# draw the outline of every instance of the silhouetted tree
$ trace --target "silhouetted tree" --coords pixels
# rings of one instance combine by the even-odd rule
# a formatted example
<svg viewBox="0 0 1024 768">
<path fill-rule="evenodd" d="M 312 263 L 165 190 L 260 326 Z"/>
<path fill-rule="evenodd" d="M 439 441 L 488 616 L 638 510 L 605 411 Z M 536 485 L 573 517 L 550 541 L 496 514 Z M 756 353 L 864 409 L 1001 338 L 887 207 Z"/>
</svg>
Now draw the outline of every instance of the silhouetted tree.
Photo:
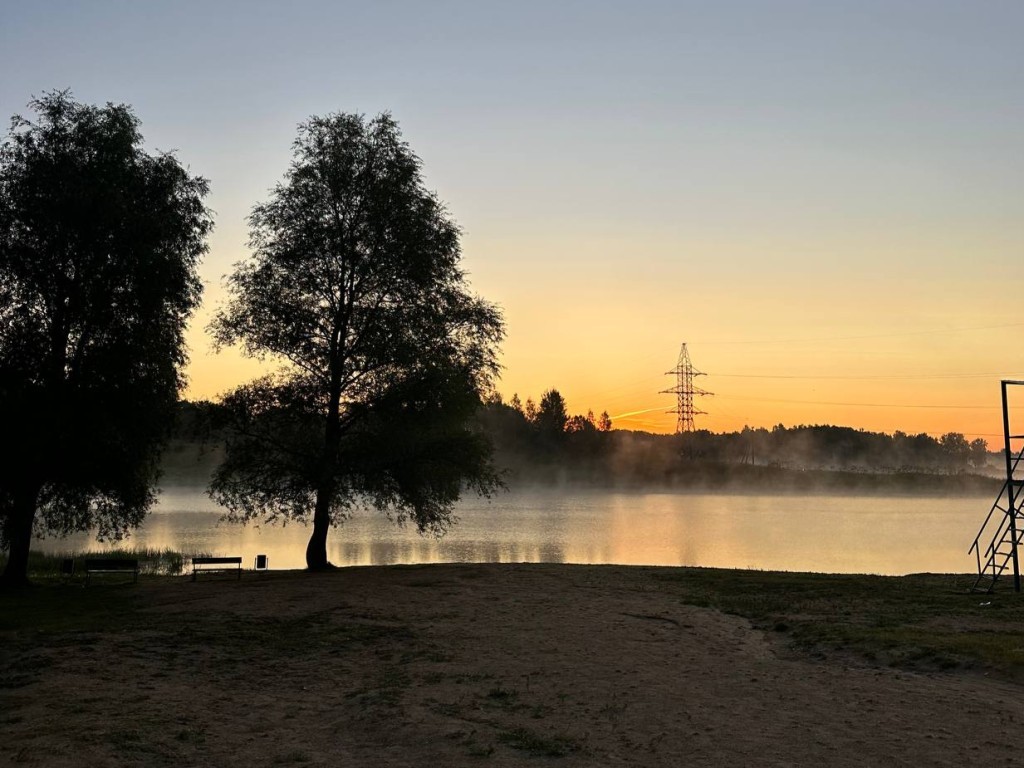
<svg viewBox="0 0 1024 768">
<path fill-rule="evenodd" d="M 971 449 L 970 444 L 962 433 L 949 432 L 943 435 L 939 440 L 939 444 L 946 459 L 948 470 L 955 471 L 966 469 L 971 456 Z"/>
<path fill-rule="evenodd" d="M 16 116 L 0 153 L 0 411 L 4 434 L 0 454 L 0 537 L 10 550 L 3 581 L 24 582 L 33 529 L 58 535 L 97 527 L 100 537 L 116 538 L 140 523 L 153 501 L 159 451 L 172 425 L 185 355 L 183 335 L 187 319 L 200 300 L 201 286 L 195 270 L 213 222 L 202 201 L 209 187 L 204 179 L 190 176 L 171 154 L 150 155 L 143 151 L 138 118 L 124 105 L 91 106 L 78 103 L 66 92 L 53 92 L 31 102 L 38 122 Z"/>
<path fill-rule="evenodd" d="M 531 397 L 528 397 L 524 404 L 523 411 L 524 416 L 528 422 L 533 423 L 536 421 L 538 411 L 537 406 Z"/>
<path fill-rule="evenodd" d="M 568 418 L 565 424 L 565 431 L 569 433 L 580 434 L 592 433 L 597 431 L 593 420 L 578 414 Z"/>
<path fill-rule="evenodd" d="M 539 432 L 543 435 L 551 437 L 556 437 L 564 433 L 569 417 L 565 401 L 561 394 L 555 388 L 543 392 L 534 422 Z"/>
<path fill-rule="evenodd" d="M 600 416 L 597 422 L 598 429 L 603 432 L 607 432 L 611 430 L 612 426 L 612 421 L 607 411 L 603 411 Z"/>
<path fill-rule="evenodd" d="M 989 458 L 987 442 L 982 438 L 978 437 L 970 442 L 970 463 L 977 469 L 981 469 L 987 466 Z"/>
<path fill-rule="evenodd" d="M 466 485 L 486 495 L 498 485 L 487 438 L 472 428 L 471 418 L 497 369 L 496 348 L 503 336 L 502 316 L 494 306 L 469 294 L 460 266 L 459 230 L 436 197 L 422 186 L 420 161 L 401 138 L 397 123 L 386 113 L 370 120 L 356 114 L 314 117 L 300 127 L 290 168 L 267 202 L 256 206 L 250 217 L 252 260 L 237 265 L 229 280 L 230 300 L 210 325 L 218 345 L 240 344 L 245 353 L 281 364 L 279 372 L 240 388 L 225 399 L 236 427 L 227 440 L 225 461 L 214 477 L 210 492 L 237 520 L 312 519 L 313 527 L 305 558 L 310 569 L 329 567 L 326 544 L 329 527 L 341 521 L 353 504 L 372 503 L 400 520 L 412 519 L 420 530 L 442 530 L 450 523 L 452 506 Z"/>
</svg>

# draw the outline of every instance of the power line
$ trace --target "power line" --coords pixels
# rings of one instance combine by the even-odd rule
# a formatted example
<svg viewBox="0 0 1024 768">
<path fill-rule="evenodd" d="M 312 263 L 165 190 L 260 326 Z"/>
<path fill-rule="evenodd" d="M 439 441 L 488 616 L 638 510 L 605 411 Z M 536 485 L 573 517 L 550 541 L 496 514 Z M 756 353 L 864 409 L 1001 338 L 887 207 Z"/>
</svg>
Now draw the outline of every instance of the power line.
<svg viewBox="0 0 1024 768">
<path fill-rule="evenodd" d="M 999 378 L 1005 377 L 1004 373 L 991 372 L 987 373 L 956 373 L 913 375 L 843 375 L 787 374 L 749 374 L 727 373 L 708 373 L 707 375 L 724 378 L 791 380 L 884 381 L 941 380 Z M 649 377 L 641 381 L 625 384 L 590 395 L 594 399 L 603 399 L 613 401 L 631 398 L 636 394 L 646 389 L 640 385 L 654 380 L 658 377 Z M 613 393 L 622 393 L 610 398 L 605 397 Z"/>
<path fill-rule="evenodd" d="M 957 410 L 996 410 L 997 406 L 938 404 L 865 403 L 857 402 L 820 401 L 790 399 L 749 397 L 719 394 L 719 399 L 809 405 L 857 407 L 912 409 Z M 630 418 L 637 415 L 660 410 L 659 408 L 649 408 L 632 411 L 614 416 L 612 418 L 621 420 Z M 734 418 L 745 418 L 731 412 L 729 415 Z M 675 409 L 667 413 L 676 413 Z"/>
<path fill-rule="evenodd" d="M 908 380 L 931 379 L 967 379 L 999 377 L 1004 375 L 999 373 L 943 374 L 921 375 L 819 375 L 753 374 L 710 373 L 709 375 L 725 378 L 785 379 L 790 380 Z"/>
<path fill-rule="evenodd" d="M 937 329 L 922 331 L 912 331 L 892 333 L 810 338 L 795 339 L 745 340 L 729 340 L 707 341 L 699 342 L 703 345 L 783 344 L 792 343 L 814 343 L 840 341 L 931 335 L 1021 327 L 1024 327 L 1024 323 L 1005 324 L 967 327 L 947 329 Z"/>
<path fill-rule="evenodd" d="M 852 407 L 906 408 L 923 409 L 960 409 L 983 410 L 995 410 L 995 406 L 965 405 L 926 404 L 864 403 L 799 400 L 734 396 L 721 396 L 726 399 L 811 405 L 843 406 Z"/>
</svg>

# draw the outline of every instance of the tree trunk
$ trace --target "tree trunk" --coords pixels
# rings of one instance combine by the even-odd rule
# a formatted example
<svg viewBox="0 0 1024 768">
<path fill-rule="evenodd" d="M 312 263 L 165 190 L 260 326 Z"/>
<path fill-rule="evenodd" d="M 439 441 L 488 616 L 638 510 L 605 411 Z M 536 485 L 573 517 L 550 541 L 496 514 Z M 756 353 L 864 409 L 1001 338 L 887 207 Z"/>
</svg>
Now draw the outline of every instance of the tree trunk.
<svg viewBox="0 0 1024 768">
<path fill-rule="evenodd" d="M 306 551 L 306 561 L 308 570 L 324 570 L 332 567 L 327 558 L 326 542 L 330 524 L 329 506 L 330 492 L 322 487 L 318 489 L 313 522 L 313 530 Z"/>
<path fill-rule="evenodd" d="M 307 568 L 312 571 L 329 569 L 333 567 L 327 557 L 326 543 L 330 524 L 330 503 L 335 490 L 335 463 L 337 459 L 340 436 L 339 414 L 340 410 L 340 369 L 337 363 L 337 348 L 332 349 L 332 375 L 324 434 L 323 452 L 321 456 L 312 532 L 306 551 Z"/>
<path fill-rule="evenodd" d="M 34 519 L 39 492 L 39 488 L 24 488 L 14 491 L 13 502 L 8 524 L 9 545 L 8 560 L 0 582 L 4 586 L 23 586 L 28 584 L 27 569 Z"/>
</svg>

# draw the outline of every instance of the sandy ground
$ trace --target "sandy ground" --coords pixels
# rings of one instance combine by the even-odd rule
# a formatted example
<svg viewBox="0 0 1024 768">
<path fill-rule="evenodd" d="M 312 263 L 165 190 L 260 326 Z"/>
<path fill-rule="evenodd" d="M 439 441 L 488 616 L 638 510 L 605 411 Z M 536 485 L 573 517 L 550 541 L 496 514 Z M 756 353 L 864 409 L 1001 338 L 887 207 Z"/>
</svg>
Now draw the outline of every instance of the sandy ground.
<svg viewBox="0 0 1024 768">
<path fill-rule="evenodd" d="M 1019 764 L 1024 760 L 1024 688 L 970 672 L 920 674 L 803 656 L 786 649 L 783 635 L 766 636 L 741 619 L 684 604 L 648 570 L 616 567 L 462 565 L 347 569 L 328 574 L 247 574 L 239 583 L 228 578 L 144 582 L 137 587 L 147 607 L 130 630 L 62 634 L 9 661 L 33 668 L 21 684 L 0 690 L 0 764 L 62 766 L 509 766 L 555 764 L 566 766 L 818 766 L 949 766 Z"/>
</svg>

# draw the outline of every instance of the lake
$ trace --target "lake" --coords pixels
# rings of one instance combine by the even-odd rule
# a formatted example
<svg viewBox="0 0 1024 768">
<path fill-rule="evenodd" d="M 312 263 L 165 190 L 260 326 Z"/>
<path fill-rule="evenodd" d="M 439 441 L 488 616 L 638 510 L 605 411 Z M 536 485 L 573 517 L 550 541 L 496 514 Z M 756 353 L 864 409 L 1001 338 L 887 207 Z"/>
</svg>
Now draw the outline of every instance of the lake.
<svg viewBox="0 0 1024 768">
<path fill-rule="evenodd" d="M 328 535 L 329 558 L 337 565 L 370 565 L 451 562 L 536 562 L 692 566 L 896 575 L 919 572 L 970 572 L 976 567 L 967 550 L 992 502 L 992 497 L 945 497 L 644 493 L 547 489 L 504 493 L 491 501 L 469 498 L 458 506 L 459 523 L 443 538 L 422 537 L 412 528 L 399 528 L 377 513 L 359 512 Z M 199 487 L 166 488 L 144 526 L 132 535 L 128 545 L 221 555 L 241 555 L 250 567 L 256 554 L 268 554 L 271 568 L 303 568 L 308 529 L 300 525 L 249 527 L 220 522 L 220 510 Z M 84 534 L 61 540 L 47 539 L 35 545 L 52 552 L 101 547 Z"/>
</svg>

